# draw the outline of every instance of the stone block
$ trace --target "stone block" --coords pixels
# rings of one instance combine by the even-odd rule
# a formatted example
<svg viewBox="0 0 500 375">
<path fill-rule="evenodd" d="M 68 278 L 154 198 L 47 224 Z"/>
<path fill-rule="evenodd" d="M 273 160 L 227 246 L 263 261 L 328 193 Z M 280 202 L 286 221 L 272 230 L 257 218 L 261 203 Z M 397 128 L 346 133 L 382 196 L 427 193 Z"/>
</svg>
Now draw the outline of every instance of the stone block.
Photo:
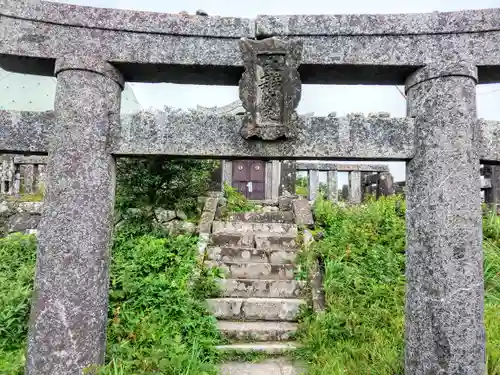
<svg viewBox="0 0 500 375">
<path fill-rule="evenodd" d="M 268 341 L 287 341 L 293 338 L 297 328 L 297 324 L 289 322 L 244 322 L 222 321 L 218 321 L 218 327 L 223 336 L 234 342 L 251 342 L 255 341 L 259 342 Z"/>
<path fill-rule="evenodd" d="M 219 281 L 219 283 L 222 289 L 223 296 L 228 297 L 255 297 L 278 298 L 297 298 L 303 295 L 306 284 L 302 281 L 292 280 L 276 280 L 244 279 L 223 279 Z"/>
<path fill-rule="evenodd" d="M 273 321 L 296 321 L 300 307 L 305 305 L 306 301 L 299 299 L 260 298 L 217 298 L 207 300 L 208 306 L 210 310 L 216 318 L 223 320 L 240 320 L 256 321 L 260 320 Z"/>
<path fill-rule="evenodd" d="M 243 262 L 259 263 L 282 264 L 290 264 L 294 262 L 297 254 L 296 250 L 292 249 L 258 249 L 251 247 L 211 247 L 207 249 L 208 259 L 216 261 Z"/>
<path fill-rule="evenodd" d="M 293 207 L 293 197 L 280 196 L 278 202 L 280 211 L 291 211 Z"/>
<path fill-rule="evenodd" d="M 314 220 L 312 211 L 310 203 L 305 199 L 295 199 L 293 202 L 293 212 L 295 216 L 295 221 L 298 226 L 310 227 L 314 226 Z"/>
<path fill-rule="evenodd" d="M 38 214 L 22 213 L 18 213 L 12 216 L 11 216 L 6 220 L 5 229 L 5 233 L 22 232 L 26 233 L 30 230 L 34 230 L 38 228 L 38 225 L 40 221 L 41 216 Z"/>
<path fill-rule="evenodd" d="M 293 234 L 280 234 L 260 233 L 256 233 L 254 238 L 255 240 L 255 247 L 258 249 L 273 249 L 280 248 L 293 249 L 297 249 L 299 246 L 297 242 L 297 236 Z"/>
<path fill-rule="evenodd" d="M 240 279 L 255 279 L 278 280 L 290 280 L 294 278 L 295 265 L 291 264 L 273 264 L 258 262 L 260 263 L 238 262 L 224 261 L 220 262 L 214 261 L 207 261 L 205 265 L 212 267 L 218 267 L 227 278 Z"/>
</svg>

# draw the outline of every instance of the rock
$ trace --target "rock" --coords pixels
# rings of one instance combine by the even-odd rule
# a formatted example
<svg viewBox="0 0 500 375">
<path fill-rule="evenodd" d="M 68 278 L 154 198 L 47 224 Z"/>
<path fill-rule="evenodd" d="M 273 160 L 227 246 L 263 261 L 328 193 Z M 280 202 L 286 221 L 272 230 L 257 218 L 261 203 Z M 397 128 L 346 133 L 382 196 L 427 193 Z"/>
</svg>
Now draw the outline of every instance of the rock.
<svg viewBox="0 0 500 375">
<path fill-rule="evenodd" d="M 172 221 L 160 223 L 157 223 L 158 226 L 165 231 L 170 235 L 192 234 L 196 233 L 197 227 L 195 223 L 185 221 L 177 220 L 172 220 Z"/>
<path fill-rule="evenodd" d="M 6 227 L 5 229 L 6 233 L 22 232 L 26 233 L 27 231 L 37 229 L 41 216 L 37 214 L 23 213 L 18 213 L 8 218 L 6 222 Z"/>
<path fill-rule="evenodd" d="M 129 217 L 134 217 L 141 216 L 142 214 L 142 210 L 138 208 L 128 208 L 126 211 L 126 216 Z"/>
<path fill-rule="evenodd" d="M 288 211 L 292 210 L 292 206 L 293 198 L 289 196 L 281 196 L 278 201 L 279 209 L 282 211 Z"/>
<path fill-rule="evenodd" d="M 172 210 L 167 210 L 163 208 L 159 207 L 154 210 L 156 218 L 160 223 L 165 223 L 175 219 L 177 216 L 176 212 Z"/>
<path fill-rule="evenodd" d="M 184 221 L 186 222 L 182 222 L 181 229 L 182 232 L 188 234 L 192 234 L 196 233 L 197 227 L 195 223 Z"/>
<path fill-rule="evenodd" d="M 270 212 L 278 212 L 279 210 L 280 209 L 276 206 L 269 206 L 270 208 Z"/>
<path fill-rule="evenodd" d="M 219 199 L 219 205 L 221 206 L 225 206 L 227 205 L 227 201 L 225 197 L 221 196 Z"/>
<path fill-rule="evenodd" d="M 272 207 L 270 206 L 264 206 L 261 211 L 264 213 L 272 212 Z"/>
<path fill-rule="evenodd" d="M 178 210 L 176 212 L 176 217 L 181 220 L 187 220 L 187 216 L 183 211 L 179 210 Z"/>
<path fill-rule="evenodd" d="M 4 201 L 2 202 L 0 202 L 0 215 L 8 215 L 11 210 L 11 208 L 8 203 L 9 202 Z"/>
<path fill-rule="evenodd" d="M 324 239 L 325 235 L 323 231 L 316 233 L 314 236 L 314 240 L 319 241 L 323 239 Z"/>
<path fill-rule="evenodd" d="M 208 16 L 208 13 L 203 10 L 197 10 L 196 13 L 196 15 L 201 16 Z"/>
</svg>

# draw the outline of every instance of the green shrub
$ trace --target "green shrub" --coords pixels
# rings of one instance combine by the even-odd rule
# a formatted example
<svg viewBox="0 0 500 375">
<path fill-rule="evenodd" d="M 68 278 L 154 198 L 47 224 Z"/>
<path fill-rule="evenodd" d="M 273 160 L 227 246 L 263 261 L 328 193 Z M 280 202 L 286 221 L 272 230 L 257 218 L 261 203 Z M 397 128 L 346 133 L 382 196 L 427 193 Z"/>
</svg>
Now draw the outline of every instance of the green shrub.
<svg viewBox="0 0 500 375">
<path fill-rule="evenodd" d="M 234 188 L 228 184 L 224 182 L 224 197 L 226 200 L 226 206 L 225 208 L 226 212 L 247 212 L 254 211 L 256 205 L 248 201 L 246 197 Z"/>
<path fill-rule="evenodd" d="M 36 241 L 33 235 L 14 234 L 4 238 L 0 238 L 0 353 L 0 374 L 16 375 L 24 373 L 24 349 L 26 337 L 32 291 L 36 253 Z"/>
<path fill-rule="evenodd" d="M 405 205 L 402 197 L 387 197 L 376 201 L 372 199 L 365 205 L 350 206 L 344 208 L 320 199 L 315 204 L 316 223 L 322 226 L 325 234 L 324 240 L 315 243 L 310 252 L 302 256 L 303 266 L 307 267 L 316 254 L 321 254 L 325 260 L 325 283 L 326 311 L 318 314 L 308 313 L 303 317 L 299 331 L 299 338 L 306 346 L 298 353 L 311 364 L 308 374 L 313 375 L 321 374 L 392 375 L 404 373 L 404 293 Z M 488 375 L 500 375 L 500 249 L 500 220 L 496 215 L 484 218 L 485 281 L 486 297 L 485 315 L 487 332 Z"/>
<path fill-rule="evenodd" d="M 149 235 L 130 236 L 130 232 L 125 231 L 117 234 L 114 245 L 111 273 L 110 308 L 107 352 L 109 363 L 106 369 L 101 370 L 101 374 L 113 374 L 118 369 L 124 374 L 164 374 L 171 375 L 184 374 L 216 374 L 215 362 L 218 356 L 215 346 L 220 340 L 215 319 L 209 314 L 204 305 L 204 299 L 216 292 L 215 277 L 208 269 L 200 273 L 194 272 L 197 266 L 197 253 L 196 238 L 181 236 L 172 238 Z M 193 275 L 200 275 L 198 279 L 193 280 Z"/>
<path fill-rule="evenodd" d="M 123 212 L 130 208 L 142 208 L 152 213 L 154 208 L 159 207 L 171 210 L 182 210 L 190 217 L 197 216 L 198 197 L 204 194 L 209 187 L 212 173 L 217 164 L 214 160 L 175 160 L 162 156 L 151 156 L 144 158 L 119 158 L 117 165 L 117 181 L 116 208 L 118 212 Z"/>
</svg>

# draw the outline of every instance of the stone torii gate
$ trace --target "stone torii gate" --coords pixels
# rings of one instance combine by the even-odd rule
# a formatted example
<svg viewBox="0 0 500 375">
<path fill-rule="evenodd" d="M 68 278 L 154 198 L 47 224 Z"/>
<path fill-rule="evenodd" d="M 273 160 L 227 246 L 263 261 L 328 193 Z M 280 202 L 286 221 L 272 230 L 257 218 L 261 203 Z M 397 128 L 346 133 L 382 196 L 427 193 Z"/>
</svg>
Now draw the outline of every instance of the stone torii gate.
<svg viewBox="0 0 500 375">
<path fill-rule="evenodd" d="M 115 157 L 160 154 L 177 157 L 236 159 L 247 158 L 349 160 L 395 160 L 407 162 L 407 268 L 405 352 L 405 374 L 485 374 L 485 335 L 483 319 L 483 268 L 479 162 L 494 164 L 500 162 L 499 123 L 476 120 L 476 83 L 500 82 L 500 9 L 404 15 L 259 16 L 255 19 L 163 14 L 84 7 L 33 0 L 0 0 L 0 66 L 10 71 L 58 77 L 54 112 L 0 112 L 0 153 L 48 154 L 46 195 L 40 227 L 35 286 L 28 340 L 26 375 L 76 375 L 89 365 L 102 363 L 105 351 L 108 291 L 108 269 L 114 195 Z M 240 79 L 240 94 L 245 110 L 245 118 L 169 110 L 120 118 L 120 95 L 125 81 L 237 85 Z M 312 84 L 405 84 L 408 105 L 407 118 L 366 117 L 354 115 L 302 118 L 294 111 L 300 99 L 301 82 Z"/>
</svg>

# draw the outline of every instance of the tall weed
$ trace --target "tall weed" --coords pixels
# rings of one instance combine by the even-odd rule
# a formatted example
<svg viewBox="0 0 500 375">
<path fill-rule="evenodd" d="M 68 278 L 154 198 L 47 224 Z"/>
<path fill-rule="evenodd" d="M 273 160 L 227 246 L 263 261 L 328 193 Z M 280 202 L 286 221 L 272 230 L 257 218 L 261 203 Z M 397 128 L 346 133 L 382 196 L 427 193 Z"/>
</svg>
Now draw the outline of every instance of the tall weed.
<svg viewBox="0 0 500 375">
<path fill-rule="evenodd" d="M 324 239 L 315 243 L 310 252 L 303 254 L 302 263 L 306 268 L 317 255 L 324 257 L 325 269 L 324 283 L 326 302 L 326 310 L 320 314 L 308 313 L 302 318 L 298 338 L 305 344 L 299 355 L 310 363 L 308 375 L 332 374 L 381 375 L 404 374 L 404 333 L 405 203 L 401 197 L 387 197 L 376 201 L 371 199 L 364 205 L 342 207 L 320 199 L 315 204 L 316 221 L 322 228 L 325 234 Z M 500 375 L 500 249 L 500 219 L 496 216 L 486 216 L 484 221 L 485 283 L 486 297 L 485 316 L 487 331 L 488 375 Z"/>
<path fill-rule="evenodd" d="M 4 238 L 0 238 L 0 355 L 0 374 L 17 375 L 23 374 L 24 358 L 24 349 L 28 323 L 34 273 L 36 253 L 36 238 L 32 235 L 14 234 Z"/>
</svg>

